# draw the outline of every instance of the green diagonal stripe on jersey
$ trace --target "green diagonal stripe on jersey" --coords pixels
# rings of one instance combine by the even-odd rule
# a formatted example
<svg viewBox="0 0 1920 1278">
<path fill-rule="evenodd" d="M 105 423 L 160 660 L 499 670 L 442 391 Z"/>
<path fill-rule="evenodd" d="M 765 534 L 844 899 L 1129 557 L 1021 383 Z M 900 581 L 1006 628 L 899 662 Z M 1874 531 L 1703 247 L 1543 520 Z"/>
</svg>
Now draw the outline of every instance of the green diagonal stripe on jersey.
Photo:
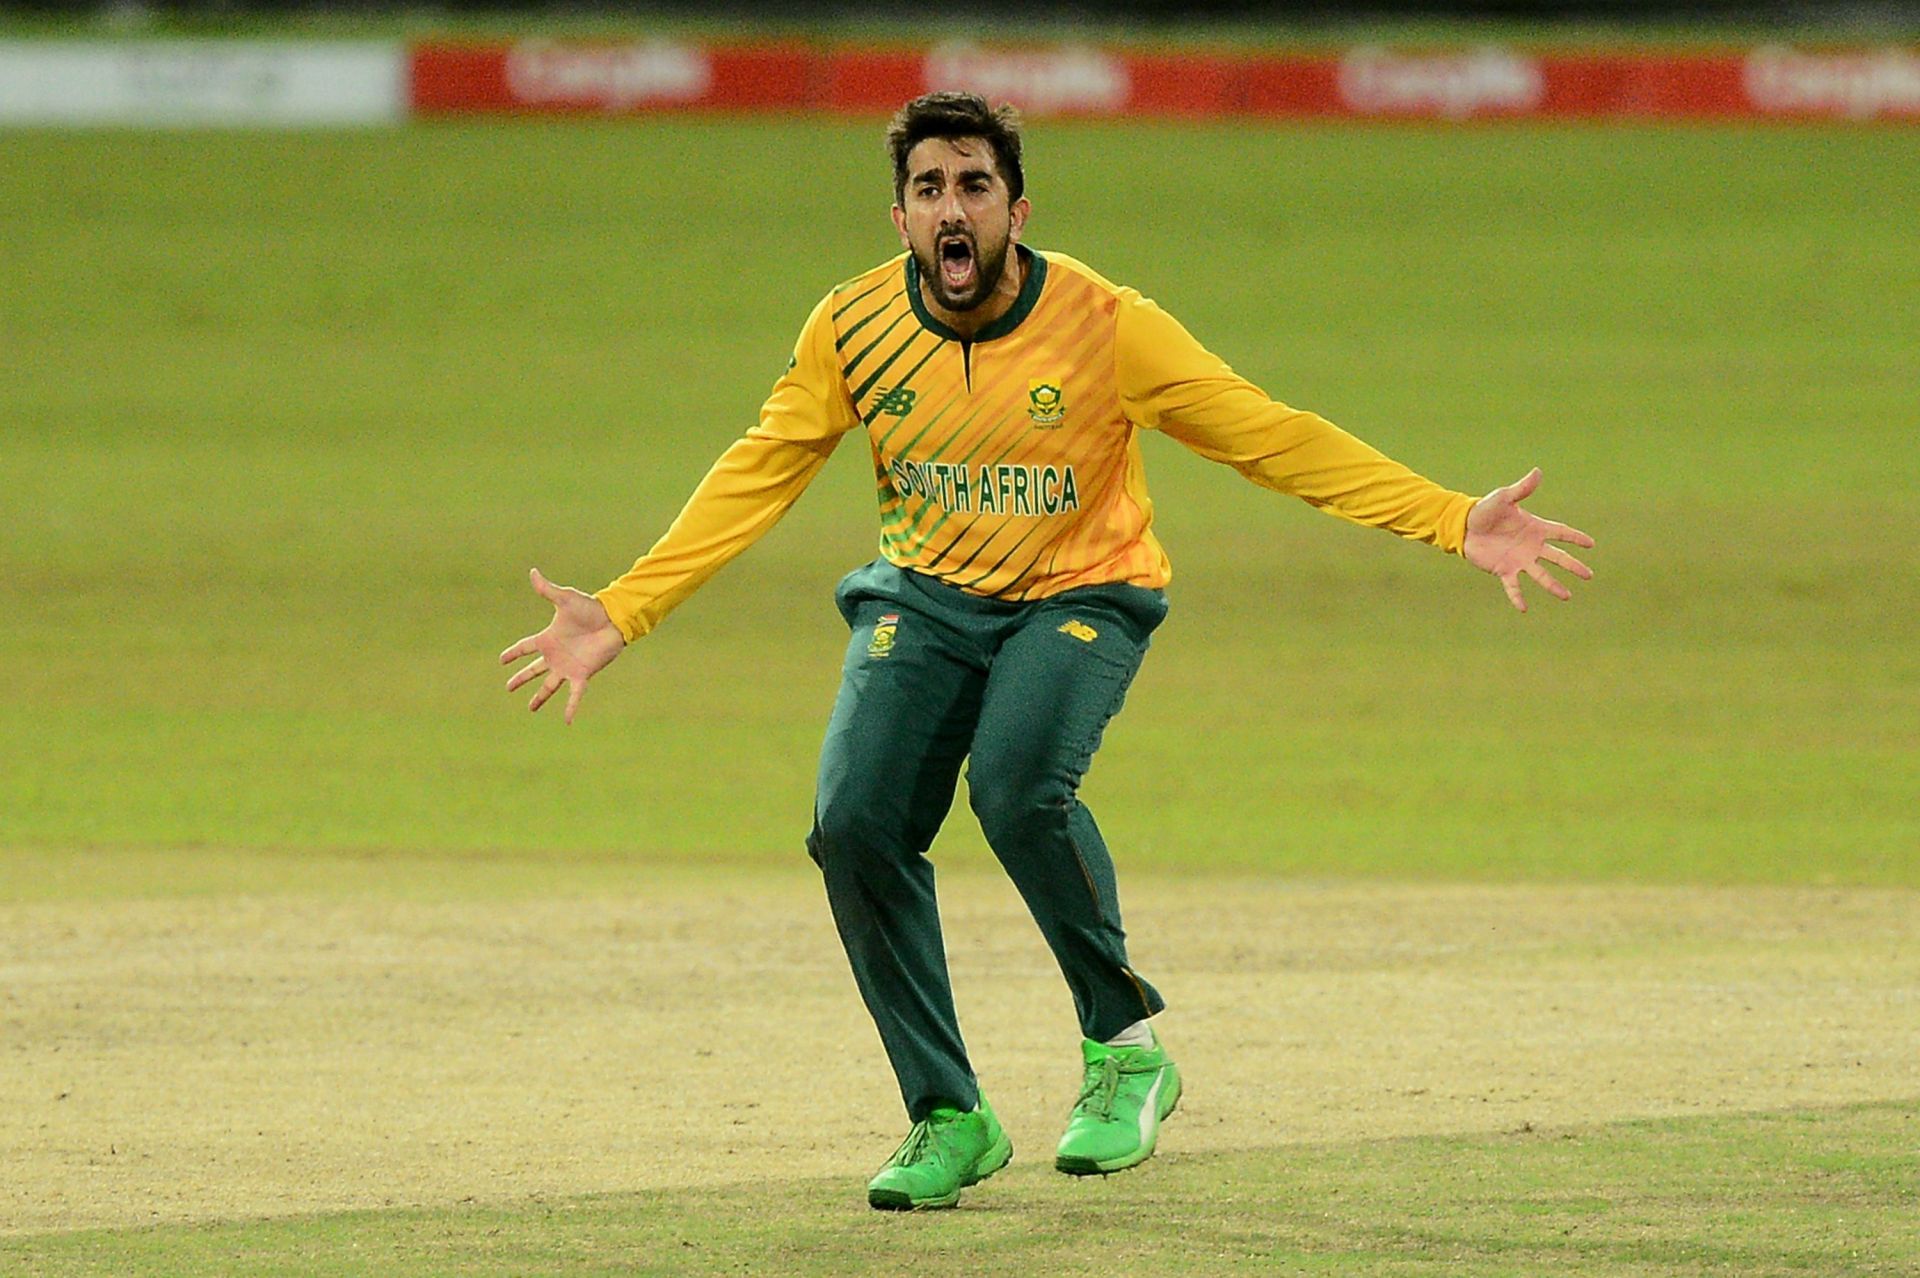
<svg viewBox="0 0 1920 1278">
<path fill-rule="evenodd" d="M 832 318 L 836 320 L 860 301 L 892 283 L 891 279 L 882 279 L 879 283 L 850 299 L 832 314 Z"/>
<path fill-rule="evenodd" d="M 880 362 L 877 368 L 856 388 L 849 383 L 849 397 L 857 404 L 884 377 L 896 360 L 921 338 L 923 331 L 916 328 Z M 936 343 L 913 371 L 917 371 L 940 346 Z M 901 378 L 895 384 L 903 384 L 909 379 Z"/>
<path fill-rule="evenodd" d="M 904 319 L 909 318 L 905 312 L 899 315 L 867 346 L 858 353 L 844 368 L 843 375 L 850 382 L 854 374 L 855 370 L 866 357 L 870 353 L 883 342 Z M 873 384 L 871 378 L 854 397 L 856 403 Z"/>
<path fill-rule="evenodd" d="M 885 300 L 872 311 L 853 322 L 835 341 L 835 351 L 843 350 L 847 343 L 863 328 L 879 316 L 884 314 L 894 303 L 896 295 Z"/>
<path fill-rule="evenodd" d="M 1044 527 L 1043 521 L 1037 519 L 994 565 L 974 579 L 962 584 L 964 588 L 974 586 L 991 577 L 1005 565 L 1025 542 Z M 988 543 L 982 543 L 981 547 L 964 563 L 957 568 L 956 572 L 963 570 L 971 564 Z"/>
<path fill-rule="evenodd" d="M 868 380 L 851 396 L 856 403 L 875 385 L 879 377 L 884 376 L 895 360 L 917 340 L 921 334 L 917 331 L 883 361 Z M 896 382 L 896 386 L 905 386 L 940 348 L 937 342 L 923 357 Z M 865 416 L 864 421 L 869 426 L 877 419 L 878 409 L 877 404 L 874 411 Z M 880 442 L 884 445 L 886 438 L 890 438 L 893 430 L 898 430 L 898 422 Z"/>
</svg>

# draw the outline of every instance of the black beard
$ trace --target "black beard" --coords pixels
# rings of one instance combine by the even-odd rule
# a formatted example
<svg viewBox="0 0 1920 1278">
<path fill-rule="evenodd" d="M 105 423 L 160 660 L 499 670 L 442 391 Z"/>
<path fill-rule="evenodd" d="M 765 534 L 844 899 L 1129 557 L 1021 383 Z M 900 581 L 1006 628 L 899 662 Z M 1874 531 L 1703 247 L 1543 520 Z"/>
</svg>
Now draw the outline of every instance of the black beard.
<svg viewBox="0 0 1920 1278">
<path fill-rule="evenodd" d="M 956 294 L 948 291 L 940 265 L 937 237 L 932 254 L 924 254 L 916 250 L 915 256 L 919 271 L 936 303 L 948 312 L 963 313 L 975 309 L 991 296 L 1004 272 L 1011 242 L 1010 238 L 1002 240 L 995 250 L 988 254 L 978 242 L 973 243 L 976 271 L 974 284 L 967 292 Z"/>
</svg>

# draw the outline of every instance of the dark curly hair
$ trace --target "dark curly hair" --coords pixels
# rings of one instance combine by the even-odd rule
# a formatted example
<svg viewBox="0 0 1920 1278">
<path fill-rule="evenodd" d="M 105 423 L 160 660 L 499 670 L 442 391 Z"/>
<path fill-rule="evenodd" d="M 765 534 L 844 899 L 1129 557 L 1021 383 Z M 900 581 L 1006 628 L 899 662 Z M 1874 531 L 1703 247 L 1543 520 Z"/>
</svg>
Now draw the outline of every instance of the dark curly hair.
<svg viewBox="0 0 1920 1278">
<path fill-rule="evenodd" d="M 981 137 L 991 146 L 997 168 L 1008 189 L 1010 202 L 1021 198 L 1024 190 L 1019 114 L 1013 106 L 1004 104 L 994 109 L 978 94 L 946 91 L 926 94 L 905 104 L 889 121 L 886 138 L 893 164 L 896 203 L 904 204 L 908 156 L 916 144 L 929 138 Z"/>
</svg>

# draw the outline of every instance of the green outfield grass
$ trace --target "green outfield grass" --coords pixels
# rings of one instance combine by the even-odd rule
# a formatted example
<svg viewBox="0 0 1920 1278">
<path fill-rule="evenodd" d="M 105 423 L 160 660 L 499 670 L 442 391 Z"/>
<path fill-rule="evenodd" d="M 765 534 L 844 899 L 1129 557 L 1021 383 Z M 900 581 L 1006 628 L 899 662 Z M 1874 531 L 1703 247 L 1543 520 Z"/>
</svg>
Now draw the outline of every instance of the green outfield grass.
<svg viewBox="0 0 1920 1278">
<path fill-rule="evenodd" d="M 1262 1273 L 1391 1276 L 1469 1274 L 1494 1278 L 1721 1275 L 1756 1278 L 1898 1274 L 1920 1267 L 1920 1243 L 1908 1226 L 1919 1203 L 1915 1139 L 1920 1110 L 1909 1104 L 1509 1133 L 1315 1146 L 1226 1157 L 1166 1158 L 1126 1180 L 1072 1182 L 1037 1168 L 1013 1168 L 974 1196 L 995 1198 L 993 1208 L 927 1220 L 868 1212 L 839 1181 L 786 1182 L 774 1196 L 746 1185 L 694 1192 L 618 1195 L 499 1208 L 358 1212 L 313 1218 L 87 1233 L 0 1242 L 0 1256 L 32 1275 L 168 1276 L 181 1274 L 444 1275 L 754 1273 L 817 1275 L 1019 1273 L 1099 1275 L 1125 1265 L 1193 1275 Z"/>
<path fill-rule="evenodd" d="M 836 576 L 873 554 L 875 521 L 863 447 L 849 441 L 790 519 L 599 681 L 573 729 L 502 693 L 496 651 L 542 622 L 524 570 L 595 588 L 651 542 L 715 454 L 749 422 L 811 304 L 829 284 L 894 251 L 875 124 L 693 120 L 601 126 L 448 125 L 361 134 L 12 134 L 0 182 L 9 282 L 0 299 L 8 531 L 0 544 L 0 647 L 13 683 L 0 712 L 0 845 L 388 849 L 780 862 L 800 856 L 814 757 L 845 636 L 827 598 Z M 1893 211 L 1912 202 L 1911 140 L 1902 130 L 1351 129 L 1038 124 L 1031 133 L 1032 239 L 1154 294 L 1244 372 L 1448 483 L 1478 491 L 1543 465 L 1537 508 L 1593 531 L 1598 579 L 1570 605 L 1512 615 L 1494 583 L 1433 552 L 1328 520 L 1153 437 L 1148 470 L 1176 571 L 1173 613 L 1088 785 L 1125 865 L 1242 867 L 1321 875 L 1920 883 L 1915 724 L 1920 721 L 1920 594 L 1900 541 L 1920 508 L 1913 458 L 1920 246 Z M 942 848 L 960 859 L 985 856 L 968 822 L 955 821 Z"/>
</svg>

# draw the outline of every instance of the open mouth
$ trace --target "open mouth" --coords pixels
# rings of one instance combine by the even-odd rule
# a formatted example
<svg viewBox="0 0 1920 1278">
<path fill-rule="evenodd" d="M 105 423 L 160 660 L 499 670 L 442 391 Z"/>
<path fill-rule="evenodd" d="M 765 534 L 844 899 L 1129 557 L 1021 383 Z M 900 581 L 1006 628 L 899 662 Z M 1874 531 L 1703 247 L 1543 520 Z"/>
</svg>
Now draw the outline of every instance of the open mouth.
<svg viewBox="0 0 1920 1278">
<path fill-rule="evenodd" d="M 975 279 L 976 264 L 973 246 L 969 240 L 960 236 L 947 236 L 938 241 L 938 247 L 941 275 L 947 290 L 954 293 L 963 292 L 971 286 Z"/>
</svg>

